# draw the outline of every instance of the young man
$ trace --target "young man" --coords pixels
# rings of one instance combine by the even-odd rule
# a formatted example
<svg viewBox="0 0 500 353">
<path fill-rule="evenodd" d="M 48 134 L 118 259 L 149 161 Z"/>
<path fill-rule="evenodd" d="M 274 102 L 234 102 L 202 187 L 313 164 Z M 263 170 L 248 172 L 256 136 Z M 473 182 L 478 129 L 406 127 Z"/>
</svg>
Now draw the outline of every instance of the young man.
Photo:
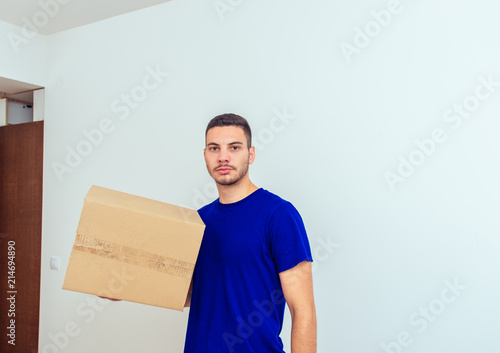
<svg viewBox="0 0 500 353">
<path fill-rule="evenodd" d="M 219 195 L 218 199 L 198 211 L 206 227 L 194 272 L 192 286 L 186 304 L 190 309 L 184 353 L 283 353 L 283 344 L 279 335 L 282 328 L 285 305 L 288 304 L 292 318 L 291 353 L 316 353 L 316 319 L 311 270 L 311 251 L 302 219 L 292 204 L 269 192 L 254 185 L 249 178 L 249 166 L 255 160 L 255 148 L 251 146 L 251 131 L 246 119 L 234 114 L 223 114 L 212 119 L 207 126 L 204 156 L 208 172 L 215 181 Z"/>
</svg>

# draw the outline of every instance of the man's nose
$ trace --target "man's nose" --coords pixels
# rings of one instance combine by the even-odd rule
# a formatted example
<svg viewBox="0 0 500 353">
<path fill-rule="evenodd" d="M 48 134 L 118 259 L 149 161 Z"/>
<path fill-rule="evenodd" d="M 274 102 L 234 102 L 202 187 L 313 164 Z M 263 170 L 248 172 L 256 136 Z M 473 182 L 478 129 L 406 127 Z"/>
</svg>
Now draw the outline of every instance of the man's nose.
<svg viewBox="0 0 500 353">
<path fill-rule="evenodd" d="M 219 163 L 228 163 L 230 159 L 230 157 L 228 151 L 224 149 L 221 149 L 218 158 Z"/>
</svg>

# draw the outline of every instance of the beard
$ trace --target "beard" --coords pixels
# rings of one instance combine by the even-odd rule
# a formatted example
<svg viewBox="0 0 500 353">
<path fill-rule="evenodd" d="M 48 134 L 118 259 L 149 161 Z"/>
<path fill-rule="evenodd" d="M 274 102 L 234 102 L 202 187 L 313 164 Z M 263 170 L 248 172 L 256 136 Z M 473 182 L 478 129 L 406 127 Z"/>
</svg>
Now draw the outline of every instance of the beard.
<svg viewBox="0 0 500 353">
<path fill-rule="evenodd" d="M 232 168 L 232 173 L 236 170 L 236 174 L 230 175 L 219 175 L 215 169 L 222 167 L 220 165 L 212 171 L 210 171 L 210 174 L 216 183 L 220 185 L 227 186 L 235 184 L 242 180 L 248 172 L 249 166 L 248 161 L 247 163 L 243 163 L 237 168 L 230 166 L 226 166 Z"/>
</svg>

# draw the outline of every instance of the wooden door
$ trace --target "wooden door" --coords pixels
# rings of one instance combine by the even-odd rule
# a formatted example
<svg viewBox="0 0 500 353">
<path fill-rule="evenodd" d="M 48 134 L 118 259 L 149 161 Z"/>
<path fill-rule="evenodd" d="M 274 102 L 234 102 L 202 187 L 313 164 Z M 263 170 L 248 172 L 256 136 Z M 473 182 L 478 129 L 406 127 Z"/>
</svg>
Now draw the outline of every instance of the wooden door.
<svg viewBox="0 0 500 353">
<path fill-rule="evenodd" d="M 44 122 L 36 122 L 0 127 L 0 284 L 2 300 L 0 302 L 0 323 L 1 331 L 0 352 L 38 353 L 40 282 L 41 240 L 42 212 L 43 145 L 43 132 Z"/>
</svg>

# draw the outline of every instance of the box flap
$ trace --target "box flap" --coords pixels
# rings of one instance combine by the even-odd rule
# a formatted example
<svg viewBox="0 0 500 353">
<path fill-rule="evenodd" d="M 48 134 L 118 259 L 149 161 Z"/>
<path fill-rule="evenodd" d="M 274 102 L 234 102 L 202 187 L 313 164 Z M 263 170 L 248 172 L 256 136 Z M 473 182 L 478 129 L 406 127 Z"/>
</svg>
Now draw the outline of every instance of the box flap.
<svg viewBox="0 0 500 353">
<path fill-rule="evenodd" d="M 116 207 L 125 208 L 136 211 L 140 210 L 149 214 L 170 218 L 191 223 L 197 223 L 200 225 L 204 226 L 204 224 L 196 210 L 174 205 L 118 191 L 94 185 L 90 189 L 85 198 L 86 200 L 109 205 Z"/>
</svg>

